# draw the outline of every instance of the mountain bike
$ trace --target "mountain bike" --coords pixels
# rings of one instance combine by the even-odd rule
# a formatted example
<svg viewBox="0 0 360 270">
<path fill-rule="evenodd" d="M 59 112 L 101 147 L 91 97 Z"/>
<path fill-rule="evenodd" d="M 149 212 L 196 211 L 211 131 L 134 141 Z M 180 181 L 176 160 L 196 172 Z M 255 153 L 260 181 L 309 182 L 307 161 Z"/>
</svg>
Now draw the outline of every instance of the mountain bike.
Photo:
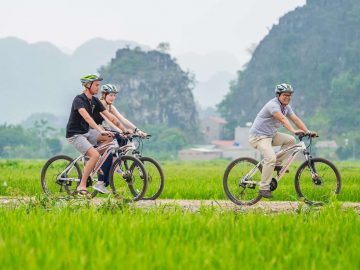
<svg viewBox="0 0 360 270">
<path fill-rule="evenodd" d="M 305 158 L 305 162 L 300 165 L 295 175 L 295 189 L 298 196 L 308 204 L 320 205 L 329 201 L 330 197 L 339 194 L 342 185 L 340 173 L 333 163 L 323 158 L 313 158 L 310 153 L 311 152 L 312 138 L 311 134 L 306 134 L 302 133 L 297 135 L 300 142 L 286 149 L 279 151 L 276 155 L 277 157 L 287 152 L 289 156 L 283 167 L 274 167 L 277 173 L 276 177 L 271 179 L 270 190 L 275 191 L 281 178 L 299 154 L 303 154 Z M 259 185 L 261 180 L 262 166 L 264 159 L 259 162 L 254 159 L 247 157 L 243 157 L 235 160 L 230 163 L 224 172 L 223 183 L 224 190 L 229 199 L 236 204 L 241 205 L 252 205 L 258 202 L 262 197 L 259 193 Z M 304 138 L 308 138 L 308 145 L 303 140 Z"/>
<path fill-rule="evenodd" d="M 140 160 L 143 164 L 147 172 L 148 176 L 148 181 L 147 190 L 145 194 L 141 200 L 154 200 L 158 198 L 161 194 L 163 190 L 164 186 L 164 182 L 165 180 L 163 171 L 159 163 L 154 159 L 150 157 L 142 156 L 143 142 L 144 139 L 148 139 L 152 136 L 148 134 L 145 138 L 135 133 L 127 136 L 128 144 L 132 146 L 128 150 L 126 153 L 128 155 L 134 156 Z M 133 195 L 137 196 L 138 191 L 129 186 L 130 189 Z"/>
<path fill-rule="evenodd" d="M 125 197 L 131 198 L 136 201 L 141 199 L 145 194 L 147 186 L 147 172 L 142 162 L 135 157 L 126 155 L 127 152 L 131 150 L 133 146 L 127 145 L 120 147 L 115 138 L 112 142 L 96 147 L 99 152 L 104 151 L 97 162 L 87 181 L 88 188 L 91 189 L 92 184 L 97 181 L 98 174 L 102 174 L 101 167 L 105 160 L 111 155 L 115 158 L 110 169 L 109 178 L 109 185 L 113 194 L 119 194 Z M 74 159 L 65 155 L 58 155 L 51 158 L 47 161 L 42 169 L 41 176 L 41 184 L 45 193 L 57 196 L 62 195 L 64 191 L 69 195 L 73 195 L 82 177 L 82 169 L 85 165 L 87 159 L 86 155 L 83 154 Z M 99 191 L 93 190 L 90 197 L 95 197 Z M 133 192 L 129 192 L 131 190 L 137 191 L 135 196 Z"/>
</svg>

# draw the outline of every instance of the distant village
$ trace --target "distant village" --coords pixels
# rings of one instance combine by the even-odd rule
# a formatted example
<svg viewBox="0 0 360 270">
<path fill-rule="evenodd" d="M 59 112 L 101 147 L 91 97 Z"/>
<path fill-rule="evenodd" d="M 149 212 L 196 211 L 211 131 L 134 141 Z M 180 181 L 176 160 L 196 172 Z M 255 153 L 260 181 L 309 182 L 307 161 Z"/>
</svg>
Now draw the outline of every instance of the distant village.
<svg viewBox="0 0 360 270">
<path fill-rule="evenodd" d="M 260 161 L 261 156 L 259 152 L 251 147 L 248 141 L 249 130 L 251 126 L 251 123 L 247 123 L 245 127 L 236 127 L 234 131 L 234 140 L 223 140 L 224 128 L 226 120 L 218 116 L 206 116 L 200 120 L 201 122 L 201 130 L 205 137 L 206 145 L 201 145 L 191 148 L 180 150 L 178 154 L 180 160 L 200 160 L 223 159 L 228 159 L 232 160 L 241 157 L 250 157 Z M 318 154 L 324 157 L 336 157 L 335 151 L 338 146 L 334 140 L 326 141 L 316 140 L 315 147 Z"/>
</svg>

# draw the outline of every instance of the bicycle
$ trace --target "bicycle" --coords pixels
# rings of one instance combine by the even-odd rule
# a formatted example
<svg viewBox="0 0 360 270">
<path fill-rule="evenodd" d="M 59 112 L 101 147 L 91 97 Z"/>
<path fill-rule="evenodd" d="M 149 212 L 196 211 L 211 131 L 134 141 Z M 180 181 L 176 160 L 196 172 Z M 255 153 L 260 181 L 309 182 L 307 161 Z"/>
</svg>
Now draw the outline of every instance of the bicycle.
<svg viewBox="0 0 360 270">
<path fill-rule="evenodd" d="M 161 194 L 163 190 L 164 186 L 164 182 L 165 180 L 163 171 L 159 163 L 154 159 L 150 157 L 142 156 L 143 143 L 143 139 L 149 139 L 152 135 L 148 135 L 144 137 L 139 135 L 135 133 L 135 134 L 127 136 L 128 144 L 134 146 L 129 149 L 126 153 L 128 155 L 134 156 L 140 160 L 144 165 L 148 175 L 148 181 L 147 190 L 145 194 L 141 200 L 154 200 L 158 198 Z M 137 191 L 133 189 L 130 185 L 129 187 L 131 191 L 134 196 L 137 196 Z"/>
<path fill-rule="evenodd" d="M 97 162 L 88 179 L 87 186 L 91 187 L 93 183 L 97 181 L 96 175 L 102 172 L 100 168 L 106 159 L 111 155 L 116 158 L 110 169 L 109 178 L 109 185 L 114 195 L 121 194 L 125 197 L 130 187 L 137 192 L 135 197 L 133 193 L 128 195 L 136 201 L 141 199 L 145 194 L 147 186 L 147 172 L 142 162 L 136 157 L 125 155 L 134 146 L 126 145 L 120 148 L 115 137 L 112 142 L 96 147 L 99 152 L 104 151 Z M 69 195 L 73 195 L 82 177 L 82 171 L 81 166 L 85 166 L 86 160 L 86 155 L 82 154 L 74 159 L 65 155 L 58 155 L 51 158 L 47 161 L 42 169 L 41 176 L 41 184 L 44 192 L 50 195 L 60 195 L 64 190 Z M 98 191 L 94 190 L 90 193 L 92 198 L 96 196 Z"/>
<path fill-rule="evenodd" d="M 295 175 L 295 189 L 298 196 L 304 200 L 306 204 L 320 205 L 329 200 L 331 196 L 339 194 L 341 187 L 341 177 L 339 172 L 333 163 L 323 158 L 313 158 L 310 153 L 311 151 L 312 138 L 311 134 L 306 134 L 302 133 L 297 135 L 300 142 L 286 149 L 279 151 L 276 155 L 277 157 L 285 153 L 290 153 L 284 167 L 275 167 L 274 171 L 278 171 L 276 177 L 271 179 L 270 190 L 273 191 L 277 189 L 278 183 L 298 154 L 303 153 L 305 160 L 299 167 Z M 235 160 L 230 163 L 224 172 L 223 183 L 224 190 L 229 199 L 236 204 L 241 205 L 252 205 L 258 202 L 263 197 L 257 193 L 261 179 L 262 166 L 264 159 L 259 162 L 254 159 L 247 157 L 243 157 Z M 310 139 L 307 146 L 303 140 L 304 137 Z"/>
</svg>

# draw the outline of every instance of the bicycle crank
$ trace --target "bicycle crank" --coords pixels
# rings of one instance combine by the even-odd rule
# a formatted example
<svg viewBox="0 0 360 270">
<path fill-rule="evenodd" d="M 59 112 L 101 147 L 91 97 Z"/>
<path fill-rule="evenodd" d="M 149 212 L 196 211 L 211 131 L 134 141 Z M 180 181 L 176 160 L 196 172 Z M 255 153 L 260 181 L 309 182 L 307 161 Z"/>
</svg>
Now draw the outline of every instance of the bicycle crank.
<svg viewBox="0 0 360 270">
<path fill-rule="evenodd" d="M 273 191 L 277 189 L 278 183 L 275 178 L 272 178 L 270 185 L 270 191 Z"/>
</svg>

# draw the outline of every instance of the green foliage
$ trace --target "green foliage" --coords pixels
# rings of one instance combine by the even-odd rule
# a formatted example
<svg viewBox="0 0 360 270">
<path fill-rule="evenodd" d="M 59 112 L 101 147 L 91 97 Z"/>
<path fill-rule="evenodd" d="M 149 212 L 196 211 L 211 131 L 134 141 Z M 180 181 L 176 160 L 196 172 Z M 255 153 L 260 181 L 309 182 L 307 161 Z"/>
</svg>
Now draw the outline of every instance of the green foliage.
<svg viewBox="0 0 360 270">
<path fill-rule="evenodd" d="M 0 156 L 5 157 L 8 153 L 6 152 L 10 152 L 11 148 L 12 148 L 29 140 L 25 131 L 21 126 L 17 125 L 18 126 L 5 124 L 0 126 Z"/>
<path fill-rule="evenodd" d="M 151 125 L 164 125 L 170 128 L 177 128 L 184 131 L 191 131 L 188 136 L 193 139 L 199 138 L 199 130 L 198 117 L 192 92 L 193 85 L 193 81 L 190 75 L 182 70 L 175 60 L 167 53 L 156 51 L 150 51 L 146 52 L 134 49 L 121 49 L 117 51 L 116 56 L 107 66 L 101 68 L 100 72 L 105 81 L 111 83 L 116 84 L 120 90 L 116 102 L 116 106 L 119 110 L 122 113 L 138 126 Z"/>
<path fill-rule="evenodd" d="M 5 124 L 0 126 L 0 158 L 46 158 L 62 151 L 62 145 L 59 137 L 64 135 L 58 133 L 57 130 L 48 125 L 48 122 L 44 120 L 35 121 L 33 128 L 25 129 L 18 125 L 7 125 Z"/>
<path fill-rule="evenodd" d="M 188 145 L 187 141 L 188 141 L 186 134 L 177 128 L 169 128 L 164 125 L 149 125 L 144 127 L 144 131 L 145 131 L 153 136 L 148 141 L 144 141 L 143 155 L 154 156 L 158 159 L 176 159 L 177 157 L 178 151 Z"/>
<path fill-rule="evenodd" d="M 227 128 L 231 130 L 238 125 L 244 126 L 245 122 L 252 122 L 258 112 L 265 103 L 274 96 L 274 85 L 284 82 L 292 84 L 295 90 L 293 101 L 293 107 L 296 113 L 308 123 L 310 129 L 320 130 L 323 138 L 337 138 L 341 133 L 358 130 L 360 126 L 360 76 L 360 37 L 358 29 L 360 29 L 360 5 L 357 0 L 322 0 L 320 1 L 307 1 L 306 5 L 287 14 L 281 18 L 278 25 L 274 25 L 270 32 L 258 45 L 250 61 L 244 70 L 238 72 L 238 78 L 231 84 L 230 91 L 223 101 L 218 105 L 218 109 L 228 123 Z"/>
<path fill-rule="evenodd" d="M 355 128 L 360 127 L 360 105 L 360 74 L 353 74 L 349 72 L 340 73 L 340 74 L 332 80 L 330 92 L 331 98 L 329 101 L 329 107 L 328 111 L 331 116 L 331 127 L 330 131 L 342 133 L 351 131 Z"/>
</svg>

